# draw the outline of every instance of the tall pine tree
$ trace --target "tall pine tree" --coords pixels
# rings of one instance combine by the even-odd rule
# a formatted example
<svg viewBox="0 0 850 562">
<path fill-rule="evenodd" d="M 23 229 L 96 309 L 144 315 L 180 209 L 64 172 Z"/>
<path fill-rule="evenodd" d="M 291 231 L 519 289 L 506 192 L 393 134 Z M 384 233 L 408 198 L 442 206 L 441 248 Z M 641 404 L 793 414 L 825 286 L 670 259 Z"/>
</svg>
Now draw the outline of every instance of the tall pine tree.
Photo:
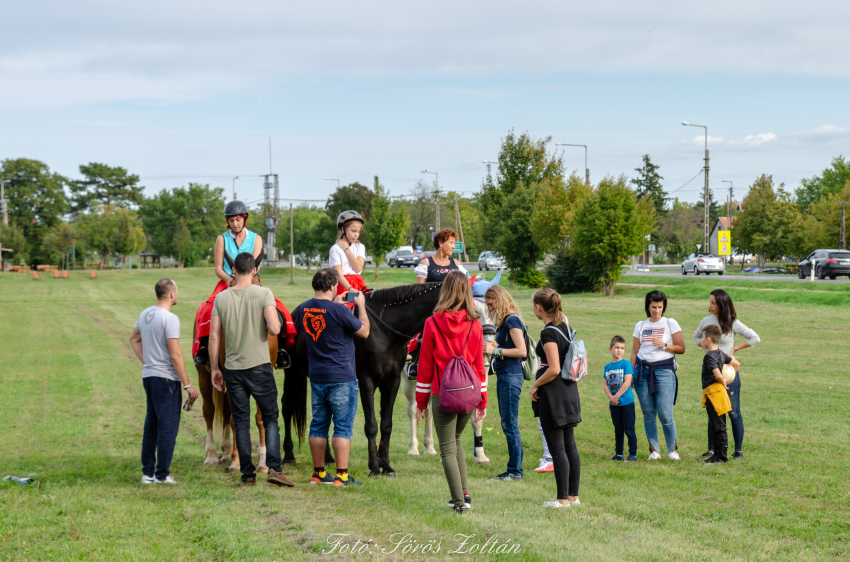
<svg viewBox="0 0 850 562">
<path fill-rule="evenodd" d="M 659 166 L 651 162 L 649 154 L 645 154 L 642 158 L 643 160 L 643 167 L 634 169 L 638 173 L 638 177 L 630 180 L 635 187 L 638 200 L 642 200 L 646 198 L 651 200 L 659 218 L 665 214 L 665 207 L 667 198 L 666 193 L 663 189 L 661 182 L 664 178 L 657 173 Z"/>
</svg>

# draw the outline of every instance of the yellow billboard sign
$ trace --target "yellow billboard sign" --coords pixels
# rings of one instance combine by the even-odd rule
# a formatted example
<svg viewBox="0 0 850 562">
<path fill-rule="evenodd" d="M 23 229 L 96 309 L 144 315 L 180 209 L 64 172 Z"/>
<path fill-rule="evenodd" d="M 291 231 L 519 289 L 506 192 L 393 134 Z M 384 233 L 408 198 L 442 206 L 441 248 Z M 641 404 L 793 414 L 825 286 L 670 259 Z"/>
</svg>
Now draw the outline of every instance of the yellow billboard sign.
<svg viewBox="0 0 850 562">
<path fill-rule="evenodd" d="M 727 255 L 731 255 L 731 232 L 727 230 L 719 230 L 718 233 L 718 255 L 723 256 Z"/>
</svg>

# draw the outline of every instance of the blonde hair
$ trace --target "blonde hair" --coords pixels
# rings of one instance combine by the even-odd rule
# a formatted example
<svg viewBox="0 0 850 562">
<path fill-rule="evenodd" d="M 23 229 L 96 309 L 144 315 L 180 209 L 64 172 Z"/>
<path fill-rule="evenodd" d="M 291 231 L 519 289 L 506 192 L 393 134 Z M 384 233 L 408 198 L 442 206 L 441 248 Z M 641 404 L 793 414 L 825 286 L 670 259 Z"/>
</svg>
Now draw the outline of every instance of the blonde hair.
<svg viewBox="0 0 850 562">
<path fill-rule="evenodd" d="M 561 301 L 561 297 L 554 289 L 544 288 L 536 291 L 533 295 L 532 300 L 533 304 L 539 305 L 546 314 L 552 318 L 552 324 L 557 326 L 562 323 L 568 323 L 567 317 L 563 314 Z"/>
<path fill-rule="evenodd" d="M 484 298 L 493 300 L 495 305 L 492 311 L 492 318 L 494 326 L 500 327 L 509 314 L 520 314 L 517 305 L 507 290 L 498 285 L 493 285 L 484 293 Z"/>
<path fill-rule="evenodd" d="M 465 310 L 467 314 L 467 320 L 477 320 L 479 316 L 475 311 L 475 307 L 471 288 L 467 277 L 463 272 L 456 270 L 448 274 L 443 283 L 438 301 L 433 313 L 450 312 Z"/>
</svg>

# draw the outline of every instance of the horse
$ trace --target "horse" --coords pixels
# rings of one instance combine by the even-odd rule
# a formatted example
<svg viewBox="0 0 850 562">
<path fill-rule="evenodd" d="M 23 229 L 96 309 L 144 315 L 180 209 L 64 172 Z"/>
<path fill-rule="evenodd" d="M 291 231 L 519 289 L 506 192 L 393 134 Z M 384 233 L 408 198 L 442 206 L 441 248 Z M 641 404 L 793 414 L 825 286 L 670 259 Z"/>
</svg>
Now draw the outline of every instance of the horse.
<svg viewBox="0 0 850 562">
<path fill-rule="evenodd" d="M 211 372 L 209 364 L 200 364 L 196 362 L 195 366 L 198 373 L 198 387 L 203 400 L 202 409 L 207 429 L 204 466 L 211 466 L 230 461 L 229 471 L 233 473 L 241 469 L 234 437 L 235 429 L 226 388 L 223 393 L 214 388 L 211 381 Z M 258 472 L 267 473 L 265 431 L 259 409 L 254 417 L 259 432 L 258 461 Z M 270 364 L 278 366 L 280 362 L 278 336 L 268 333 Z M 222 367 L 225 362 L 225 339 L 223 329 L 220 336 L 219 363 Z M 222 433 L 221 444 L 222 455 L 219 461 L 215 442 L 215 429 L 220 428 Z M 264 257 L 264 251 L 255 260 L 255 268 L 259 266 Z M 225 251 L 225 256 L 232 271 L 234 267 L 233 260 Z M 261 285 L 259 275 L 253 275 L 252 284 Z M 236 280 L 232 274 L 229 281 L 229 287 L 235 286 Z M 195 337 L 195 328 L 193 328 L 193 342 Z M 282 321 L 282 329 L 287 328 Z"/>
<path fill-rule="evenodd" d="M 415 396 L 416 388 L 416 380 L 408 377 L 406 372 L 401 373 L 402 389 L 407 401 L 407 412 L 410 424 L 410 434 L 408 455 L 419 455 L 418 429 L 420 421 L 417 420 L 417 404 Z M 471 420 L 474 438 L 473 445 L 473 453 L 476 464 L 484 464 L 489 465 L 490 461 L 484 453 L 482 430 L 484 418 L 477 422 L 473 416 Z M 422 421 L 424 425 L 423 442 L 425 455 L 437 455 L 434 447 L 432 407 L 429 400 L 426 415 Z M 494 330 L 487 305 L 475 299 L 475 310 L 484 331 L 484 341 L 494 340 Z"/>
<path fill-rule="evenodd" d="M 370 322 L 370 332 L 367 339 L 354 339 L 356 372 L 361 402 L 365 420 L 364 430 L 368 443 L 368 464 L 371 476 L 396 476 L 389 462 L 389 448 L 392 429 L 392 414 L 398 391 L 401 371 L 407 356 L 407 342 L 416 334 L 422 331 L 438 300 L 442 282 L 407 285 L 372 291 L 366 298 L 366 309 Z M 299 437 L 302 441 L 306 422 L 306 402 L 308 363 L 305 331 L 301 327 L 296 338 L 293 368 L 287 370 L 282 408 L 284 418 L 283 465 L 295 464 L 289 423 L 294 418 Z M 374 400 L 375 389 L 380 390 L 380 440 L 377 442 L 378 430 Z M 288 388 L 298 392 L 296 396 L 287 396 Z M 326 448 L 326 462 L 334 462 Z"/>
</svg>

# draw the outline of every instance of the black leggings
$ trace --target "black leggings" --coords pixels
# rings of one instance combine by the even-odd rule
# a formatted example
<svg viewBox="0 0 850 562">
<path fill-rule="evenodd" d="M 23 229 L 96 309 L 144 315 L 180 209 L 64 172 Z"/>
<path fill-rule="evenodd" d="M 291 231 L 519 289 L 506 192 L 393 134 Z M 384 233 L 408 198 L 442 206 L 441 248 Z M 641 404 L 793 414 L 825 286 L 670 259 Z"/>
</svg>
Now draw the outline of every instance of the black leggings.
<svg viewBox="0 0 850 562">
<path fill-rule="evenodd" d="M 557 499 L 566 499 L 570 496 L 579 496 L 581 464 L 574 436 L 574 427 L 553 427 L 551 417 L 546 398 L 541 396 L 539 400 L 539 413 L 541 424 L 553 462 L 557 489 Z"/>
</svg>

